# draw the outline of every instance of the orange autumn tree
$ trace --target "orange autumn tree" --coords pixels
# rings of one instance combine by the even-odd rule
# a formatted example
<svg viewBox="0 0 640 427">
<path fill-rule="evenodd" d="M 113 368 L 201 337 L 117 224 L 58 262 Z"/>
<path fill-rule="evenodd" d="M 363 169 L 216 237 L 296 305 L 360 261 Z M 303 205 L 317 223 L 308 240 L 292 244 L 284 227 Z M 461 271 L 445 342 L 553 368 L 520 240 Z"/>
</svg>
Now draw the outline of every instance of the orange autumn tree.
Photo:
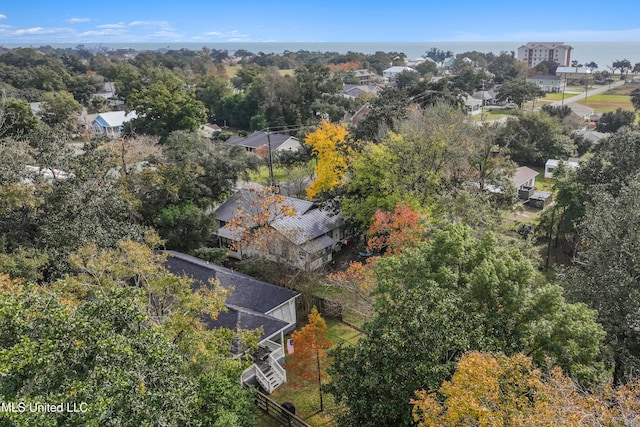
<svg viewBox="0 0 640 427">
<path fill-rule="evenodd" d="M 400 253 L 404 248 L 414 246 L 422 237 L 424 233 L 419 215 L 408 205 L 397 203 L 392 213 L 379 210 L 373 215 L 372 223 L 368 231 L 369 238 L 368 243 L 368 249 L 380 251 L 384 249 L 390 254 Z"/>
<path fill-rule="evenodd" d="M 351 150 L 345 145 L 345 140 L 348 133 L 344 127 L 332 124 L 326 121 L 322 121 L 321 125 L 313 132 L 308 135 L 304 140 L 305 144 L 310 146 L 312 150 L 312 154 L 317 157 L 317 162 L 315 170 L 315 179 L 307 189 L 306 191 L 308 199 L 312 199 L 322 192 L 327 191 L 343 183 L 346 175 L 347 167 L 347 157 Z"/>
<path fill-rule="evenodd" d="M 292 335 L 294 346 L 294 351 L 288 369 L 300 378 L 306 381 L 317 381 L 318 385 L 320 405 L 320 411 L 324 411 L 323 402 L 322 380 L 326 378 L 326 374 L 322 369 L 327 357 L 327 350 L 332 345 L 328 338 L 326 322 L 315 307 L 313 307 L 308 317 L 308 324 L 299 331 L 294 331 Z"/>
<path fill-rule="evenodd" d="M 378 257 L 373 257 L 367 258 L 364 262 L 354 261 L 350 261 L 347 270 L 339 271 L 328 275 L 328 284 L 342 289 L 345 300 L 349 300 L 350 309 L 365 318 L 370 318 L 374 313 L 374 298 L 371 293 L 377 284 L 375 273 L 375 267 Z"/>
<path fill-rule="evenodd" d="M 503 354 L 493 355 L 474 351 L 465 353 L 459 361 L 452 379 L 444 382 L 438 392 L 417 391 L 417 399 L 412 400 L 414 421 L 421 427 L 436 426 L 448 427 L 467 425 L 486 427 L 527 426 L 534 427 L 561 426 L 571 427 L 586 426 L 617 426 L 640 425 L 640 384 L 637 380 L 615 390 L 610 384 L 590 392 L 585 391 L 570 378 L 566 377 L 560 368 L 553 368 L 549 375 L 534 367 L 530 358 L 521 354 L 507 356 Z"/>
</svg>

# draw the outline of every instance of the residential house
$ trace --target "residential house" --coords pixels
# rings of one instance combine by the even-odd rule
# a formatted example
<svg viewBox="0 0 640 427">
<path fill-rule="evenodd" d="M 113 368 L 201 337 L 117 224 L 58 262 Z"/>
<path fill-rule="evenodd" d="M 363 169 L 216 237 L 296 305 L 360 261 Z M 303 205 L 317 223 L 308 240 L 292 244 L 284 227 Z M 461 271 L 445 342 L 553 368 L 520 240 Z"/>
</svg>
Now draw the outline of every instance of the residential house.
<svg viewBox="0 0 640 427">
<path fill-rule="evenodd" d="M 350 110 L 346 112 L 344 117 L 342 121 L 343 125 L 349 125 L 349 124 L 357 126 L 366 116 L 371 110 L 371 105 L 367 102 L 360 107 L 356 110 Z"/>
<path fill-rule="evenodd" d="M 553 178 L 553 171 L 557 168 L 560 163 L 564 163 L 568 167 L 576 171 L 579 167 L 579 159 L 575 158 L 569 158 L 567 161 L 554 159 L 548 159 L 545 165 L 545 169 L 544 178 Z"/>
<path fill-rule="evenodd" d="M 216 124 L 207 123 L 207 124 L 200 126 L 199 130 L 198 130 L 200 134 L 206 137 L 211 139 L 215 138 L 218 134 L 220 134 L 222 130 L 220 126 Z"/>
<path fill-rule="evenodd" d="M 225 302 L 226 311 L 220 312 L 214 320 L 210 316 L 202 317 L 206 327 L 210 329 L 221 328 L 251 330 L 260 330 L 259 349 L 254 355 L 254 364 L 242 373 L 241 382 L 245 384 L 258 384 L 269 393 L 286 381 L 286 372 L 284 368 L 284 335 L 295 329 L 296 323 L 296 306 L 295 301 L 299 294 L 297 292 L 264 282 L 238 272 L 179 252 L 167 251 L 168 257 L 165 266 L 174 274 L 187 276 L 193 279 L 196 287 L 207 286 L 212 279 L 218 281 L 222 287 L 231 291 Z M 231 350 L 232 355 L 240 355 L 244 350 L 236 345 Z"/>
<path fill-rule="evenodd" d="M 561 76 L 541 75 L 537 75 L 527 79 L 527 82 L 535 84 L 543 91 L 549 93 L 557 93 L 562 92 L 564 84 L 564 80 Z"/>
<path fill-rule="evenodd" d="M 93 120 L 92 125 L 95 135 L 99 136 L 102 135 L 117 138 L 122 133 L 124 123 L 138 117 L 134 111 L 127 113 L 123 111 L 113 111 L 111 112 L 101 113 Z"/>
<path fill-rule="evenodd" d="M 548 60 L 553 61 L 563 66 L 569 66 L 571 63 L 571 57 L 572 47 L 561 42 L 528 42 L 528 43 L 519 47 L 517 54 L 517 59 L 526 63 L 531 69 L 540 63 Z"/>
<path fill-rule="evenodd" d="M 524 200 L 528 200 L 533 193 L 535 189 L 535 180 L 539 173 L 532 169 L 525 166 L 517 168 L 512 178 L 512 184 L 518 193 L 518 197 Z"/>
<path fill-rule="evenodd" d="M 491 89 L 482 91 L 482 90 L 474 92 L 471 96 L 475 99 L 482 101 L 482 105 L 486 106 L 489 105 L 496 105 L 496 92 Z"/>
<path fill-rule="evenodd" d="M 396 79 L 398 75 L 405 71 L 412 72 L 417 72 L 414 69 L 406 66 L 393 66 L 389 68 L 388 68 L 383 71 L 383 76 L 387 81 L 391 83 L 395 82 Z"/>
<path fill-rule="evenodd" d="M 359 70 L 354 70 L 353 73 L 355 77 L 359 80 L 359 85 L 364 85 L 375 84 L 379 76 L 369 70 L 365 69 L 361 69 Z"/>
<path fill-rule="evenodd" d="M 332 215 L 322 210 L 312 202 L 291 197 L 284 197 L 279 208 L 285 207 L 293 212 L 292 216 L 282 215 L 275 219 L 268 225 L 274 232 L 268 248 L 258 247 L 249 242 L 238 247 L 237 242 L 241 238 L 242 230 L 237 227 L 230 227 L 229 222 L 238 215 L 238 211 L 251 212 L 255 216 L 259 216 L 265 208 L 255 202 L 263 195 L 255 189 L 245 189 L 239 191 L 217 208 L 215 212 L 218 223 L 218 229 L 215 234 L 220 248 L 227 248 L 229 257 L 240 259 L 257 256 L 285 263 L 301 270 L 310 271 L 316 270 L 332 261 L 334 251 L 340 250 L 345 237 L 344 222 L 341 214 Z M 247 224 L 243 227 L 252 228 L 254 224 Z"/>
<path fill-rule="evenodd" d="M 564 79 L 567 83 L 576 83 L 583 84 L 588 81 L 592 78 L 592 74 L 591 70 L 585 67 L 580 67 L 562 66 L 557 68 L 555 74 L 560 77 Z"/>
<path fill-rule="evenodd" d="M 478 114 L 481 112 L 481 108 L 483 104 L 483 101 L 472 96 L 467 95 L 463 95 L 463 98 L 467 114 L 470 115 Z"/>
<path fill-rule="evenodd" d="M 253 153 L 260 149 L 264 149 L 265 153 L 269 148 L 273 151 L 282 151 L 286 150 L 293 151 L 298 151 L 302 146 L 300 142 L 297 138 L 287 135 L 276 133 L 269 133 L 261 131 L 258 131 L 246 137 L 237 136 L 229 138 L 226 142 L 231 145 L 238 145 L 244 147 L 246 151 Z"/>
<path fill-rule="evenodd" d="M 343 84 L 343 93 L 345 97 L 352 99 L 358 99 L 362 96 L 367 96 L 371 97 L 376 96 L 383 90 L 381 86 L 377 85 L 361 85 L 347 84 Z"/>
<path fill-rule="evenodd" d="M 593 144 L 597 143 L 601 140 L 607 137 L 608 137 L 609 134 L 592 130 L 591 129 L 588 129 L 584 130 L 578 130 L 574 131 L 576 134 L 581 135 L 585 138 L 585 140 L 589 141 Z"/>
</svg>

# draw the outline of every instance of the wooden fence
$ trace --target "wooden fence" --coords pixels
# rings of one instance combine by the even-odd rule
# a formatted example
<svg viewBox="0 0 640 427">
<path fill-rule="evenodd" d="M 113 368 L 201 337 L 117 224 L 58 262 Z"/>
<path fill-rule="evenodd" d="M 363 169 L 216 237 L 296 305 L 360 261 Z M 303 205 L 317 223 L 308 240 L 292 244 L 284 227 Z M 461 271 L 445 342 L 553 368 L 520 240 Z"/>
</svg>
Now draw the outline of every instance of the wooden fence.
<svg viewBox="0 0 640 427">
<path fill-rule="evenodd" d="M 257 390 L 255 392 L 255 400 L 256 406 L 266 413 L 268 415 L 277 421 L 283 426 L 290 427 L 312 427 L 297 416 L 285 409 L 266 395 Z"/>
</svg>

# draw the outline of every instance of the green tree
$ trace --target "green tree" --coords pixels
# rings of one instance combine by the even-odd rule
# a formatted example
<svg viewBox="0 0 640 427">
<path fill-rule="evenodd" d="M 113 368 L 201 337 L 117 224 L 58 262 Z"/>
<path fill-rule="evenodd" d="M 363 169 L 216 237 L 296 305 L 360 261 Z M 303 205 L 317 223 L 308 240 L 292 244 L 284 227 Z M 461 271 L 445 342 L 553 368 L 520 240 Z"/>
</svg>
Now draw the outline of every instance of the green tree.
<svg viewBox="0 0 640 427">
<path fill-rule="evenodd" d="M 609 194 L 603 187 L 595 186 L 592 202 L 587 205 L 584 217 L 578 226 L 579 243 L 575 260 L 572 266 L 563 271 L 560 277 L 570 299 L 583 302 L 598 311 L 598 319 L 607 332 L 607 339 L 613 350 L 614 372 L 614 381 L 620 383 L 637 376 L 637 372 L 640 367 L 640 333 L 635 326 L 640 319 L 640 288 L 638 262 L 640 256 L 638 234 L 630 231 L 640 227 L 640 181 L 635 173 L 627 184 L 622 185 L 616 195 Z"/>
<path fill-rule="evenodd" d="M 232 87 L 227 79 L 221 77 L 210 75 L 205 75 L 196 81 L 196 88 L 195 95 L 197 100 L 201 101 L 207 110 L 207 115 L 210 122 L 218 119 L 221 115 L 222 111 L 223 99 L 232 94 Z"/>
<path fill-rule="evenodd" d="M 405 119 L 408 115 L 407 109 L 410 103 L 404 91 L 396 88 L 389 88 L 376 97 L 371 104 L 371 110 L 361 122 L 357 126 L 354 133 L 356 139 L 379 142 L 386 137 L 388 131 L 393 131 L 397 122 Z"/>
<path fill-rule="evenodd" d="M 166 248 L 183 252 L 189 252 L 204 245 L 211 235 L 215 228 L 215 219 L 212 215 L 205 212 L 188 201 L 183 205 L 178 206 L 172 205 L 164 208 L 155 220 L 155 225 L 161 237 L 166 239 Z"/>
<path fill-rule="evenodd" d="M 28 133 L 35 128 L 38 123 L 38 119 L 33 113 L 28 103 L 24 101 L 12 98 L 0 100 L 0 138 L 9 137 L 19 137 Z"/>
<path fill-rule="evenodd" d="M 631 101 L 636 111 L 640 110 L 640 87 L 639 89 L 635 89 L 630 93 L 631 99 Z"/>
<path fill-rule="evenodd" d="M 631 126 L 635 122 L 636 116 L 635 111 L 625 110 L 618 108 L 613 112 L 607 112 L 603 113 L 596 126 L 596 130 L 603 132 L 613 133 L 618 131 L 621 128 L 625 126 Z"/>
<path fill-rule="evenodd" d="M 515 103 L 520 108 L 522 108 L 523 104 L 528 101 L 532 101 L 539 97 L 544 97 L 545 93 L 536 84 L 517 79 L 519 80 L 514 80 L 506 81 L 500 88 L 499 94 L 496 98 L 498 101 L 511 102 Z"/>
<path fill-rule="evenodd" d="M 183 364 L 175 345 L 167 341 L 158 330 L 139 327 L 145 319 L 131 301 L 131 290 L 109 293 L 105 298 L 71 306 L 60 292 L 46 292 L 33 287 L 19 293 L 4 293 L 0 299 L 0 338 L 0 364 L 3 374 L 0 389 L 3 400 L 11 402 L 71 402 L 87 412 L 46 413 L 42 412 L 5 413 L 3 425 L 79 426 L 103 423 L 108 420 L 109 425 L 138 426 L 148 424 L 178 425 L 195 421 L 193 384 L 181 369 Z"/>
<path fill-rule="evenodd" d="M 178 130 L 196 131 L 206 120 L 206 111 L 202 102 L 196 99 L 192 89 L 188 88 L 176 75 L 166 70 L 159 70 L 153 78 L 153 82 L 147 87 L 139 90 L 133 89 L 128 99 L 128 108 L 136 112 L 137 117 L 126 123 L 125 132 L 160 136 L 163 142 L 171 132 Z"/>
<path fill-rule="evenodd" d="M 621 59 L 623 60 L 617 60 L 613 62 L 612 67 L 613 70 L 620 70 L 621 75 L 621 79 L 625 79 L 626 81 L 626 73 L 633 68 L 630 61 L 626 59 Z"/>
<path fill-rule="evenodd" d="M 401 89 L 409 88 L 417 84 L 420 80 L 420 74 L 414 71 L 405 70 L 396 77 L 396 86 Z"/>
<path fill-rule="evenodd" d="M 71 93 L 63 91 L 57 92 L 49 92 L 44 94 L 41 99 L 42 103 L 40 113 L 42 120 L 50 126 L 61 125 L 67 128 L 71 129 L 73 125 L 74 116 L 82 111 L 82 105 L 76 101 Z"/>
<path fill-rule="evenodd" d="M 562 297 L 562 290 L 556 285 L 544 285 L 532 264 L 517 250 L 505 247 L 490 233 L 479 239 L 471 236 L 471 230 L 463 226 L 450 225 L 435 234 L 429 242 L 395 256 L 380 259 L 375 268 L 377 284 L 376 316 L 364 326 L 365 336 L 354 346 L 342 346 L 331 352 L 334 362 L 330 370 L 331 381 L 327 390 L 349 409 L 339 424 L 365 426 L 390 425 L 399 426 L 412 425 L 409 402 L 415 390 L 436 388 L 452 374 L 456 363 L 465 351 L 472 349 L 510 354 L 523 352 L 531 355 L 537 365 L 544 365 L 548 359 L 564 368 L 568 375 L 579 377 L 585 383 L 601 381 L 606 374 L 602 358 L 604 331 L 594 320 L 596 313 L 582 305 L 566 304 Z"/>
<path fill-rule="evenodd" d="M 506 124 L 498 133 L 496 140 L 499 146 L 504 147 L 509 151 L 511 159 L 518 163 L 542 165 L 549 159 L 565 159 L 573 155 L 576 150 L 572 140 L 556 118 L 550 116 L 544 112 L 520 112 L 516 117 L 508 119 Z"/>
</svg>

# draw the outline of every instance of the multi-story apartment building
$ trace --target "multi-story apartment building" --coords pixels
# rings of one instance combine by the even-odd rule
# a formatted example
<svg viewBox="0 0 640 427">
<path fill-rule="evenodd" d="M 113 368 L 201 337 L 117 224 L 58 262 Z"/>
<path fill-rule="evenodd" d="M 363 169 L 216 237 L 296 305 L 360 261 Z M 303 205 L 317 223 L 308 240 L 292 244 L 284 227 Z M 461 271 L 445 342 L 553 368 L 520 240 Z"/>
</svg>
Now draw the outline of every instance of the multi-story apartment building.
<svg viewBox="0 0 640 427">
<path fill-rule="evenodd" d="M 527 44 L 519 47 L 517 56 L 518 60 L 527 63 L 528 67 L 534 67 L 541 62 L 548 60 L 554 61 L 561 66 L 570 66 L 571 62 L 571 55 L 572 47 L 561 42 L 528 42 Z"/>
</svg>

